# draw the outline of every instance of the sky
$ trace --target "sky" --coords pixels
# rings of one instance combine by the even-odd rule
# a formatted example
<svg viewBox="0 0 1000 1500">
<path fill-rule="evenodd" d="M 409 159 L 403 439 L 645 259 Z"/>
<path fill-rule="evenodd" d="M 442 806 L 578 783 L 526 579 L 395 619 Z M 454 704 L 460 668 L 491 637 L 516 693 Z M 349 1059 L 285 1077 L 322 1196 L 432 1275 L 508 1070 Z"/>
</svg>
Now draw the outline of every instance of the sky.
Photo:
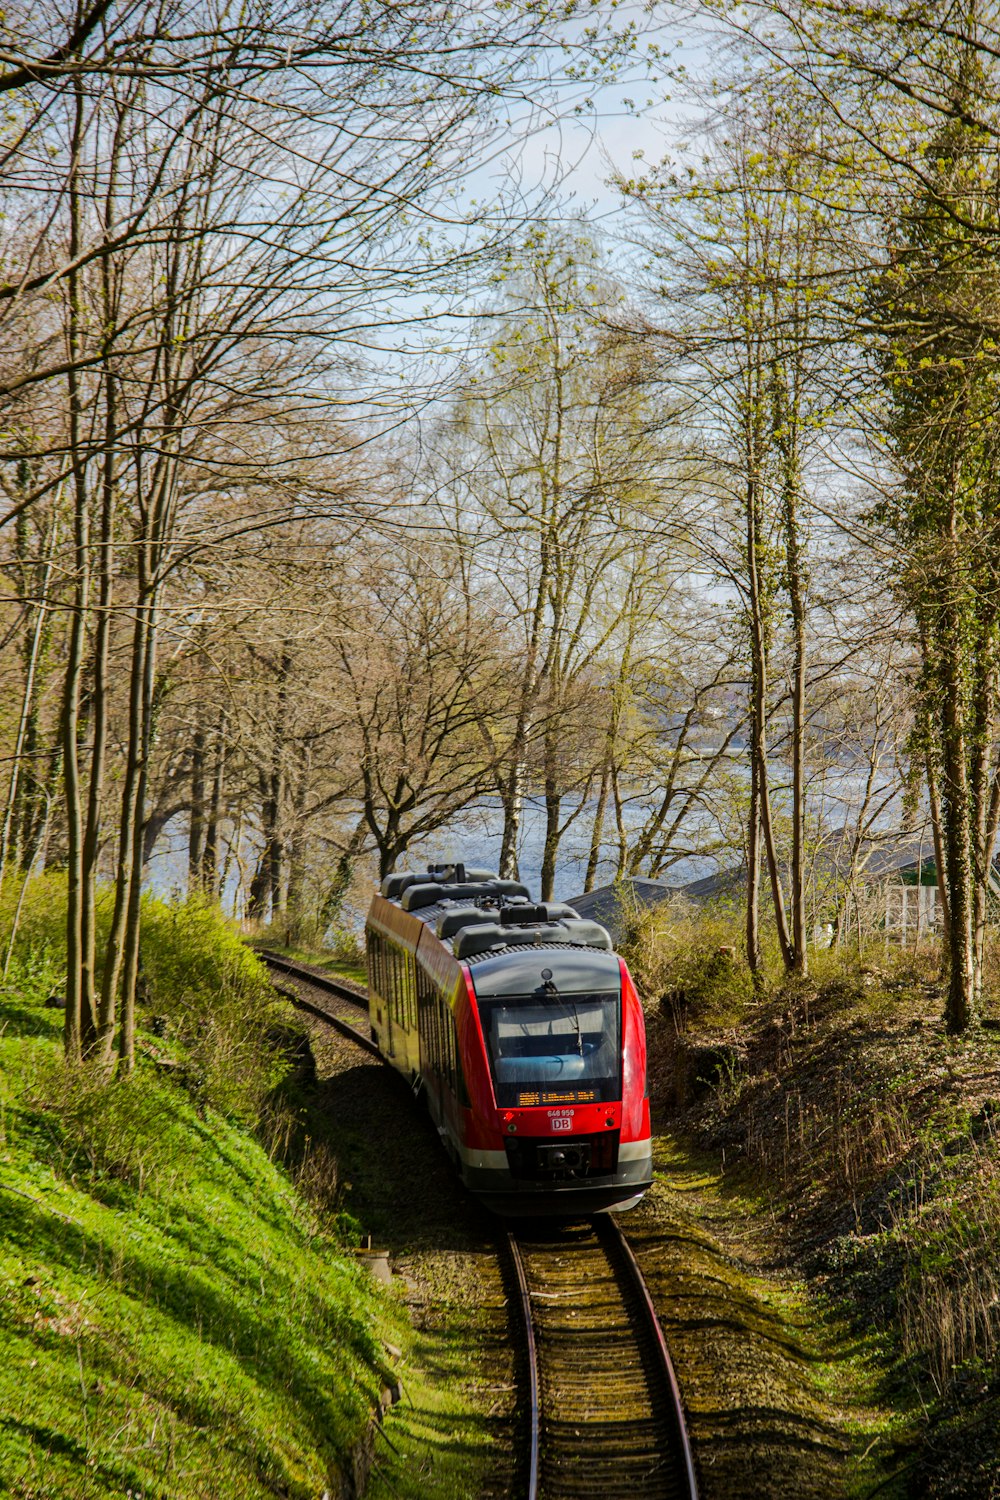
<svg viewBox="0 0 1000 1500">
<path fill-rule="evenodd" d="M 528 114 L 512 114 L 508 134 L 495 141 L 488 158 L 469 169 L 457 191 L 457 202 L 440 204 L 442 221 L 456 215 L 455 230 L 441 229 L 446 243 L 462 243 L 461 209 L 489 204 L 493 222 L 511 222 L 515 241 L 533 219 L 592 227 L 602 238 L 611 266 L 626 264 L 628 238 L 636 223 L 612 180 L 616 172 L 633 176 L 639 169 L 638 152 L 645 164 L 654 164 L 683 144 L 700 109 L 666 78 L 653 80 L 641 58 L 626 74 L 591 91 L 588 105 L 581 107 L 584 89 L 565 87 L 559 112 L 540 124 Z M 403 406 L 408 392 L 447 387 L 454 360 L 467 353 L 476 323 L 492 296 L 485 271 L 481 280 L 445 285 L 430 293 L 425 289 L 400 290 L 392 308 L 403 322 L 388 320 L 383 332 L 373 331 L 372 342 L 384 358 L 381 368 L 394 371 L 403 381 Z M 675 67 L 682 65 L 691 76 L 705 73 L 710 59 L 706 39 L 661 20 L 647 33 Z M 391 389 L 384 389 L 384 413 L 391 423 L 399 411 Z"/>
<path fill-rule="evenodd" d="M 628 176 L 636 170 L 636 152 L 648 162 L 655 162 L 682 141 L 699 112 L 686 90 L 682 75 L 692 80 L 709 72 L 712 35 L 703 25 L 696 29 L 690 17 L 681 17 L 672 5 L 652 2 L 649 6 L 628 3 L 614 5 L 615 22 L 636 25 L 638 32 L 633 61 L 614 79 L 591 91 L 592 106 L 575 115 L 570 107 L 545 129 L 533 133 L 517 147 L 527 177 L 537 182 L 560 181 L 559 197 L 570 211 L 599 223 L 614 219 L 622 210 L 618 191 L 607 182 L 616 170 Z M 655 47 L 656 58 L 651 67 L 647 55 Z"/>
<path fill-rule="evenodd" d="M 638 152 L 646 162 L 656 162 L 682 142 L 699 114 L 696 106 L 676 87 L 663 80 L 651 82 L 638 68 L 632 78 L 603 86 L 594 93 L 592 111 L 559 120 L 525 140 L 519 148 L 526 175 L 536 182 L 559 181 L 558 197 L 568 211 L 611 228 L 621 212 L 621 196 L 609 180 L 617 172 L 629 176 L 636 171 Z M 661 47 L 670 49 L 672 65 L 683 65 L 690 75 L 704 70 L 709 60 L 703 39 L 681 36 L 679 27 L 664 24 L 656 34 Z"/>
</svg>

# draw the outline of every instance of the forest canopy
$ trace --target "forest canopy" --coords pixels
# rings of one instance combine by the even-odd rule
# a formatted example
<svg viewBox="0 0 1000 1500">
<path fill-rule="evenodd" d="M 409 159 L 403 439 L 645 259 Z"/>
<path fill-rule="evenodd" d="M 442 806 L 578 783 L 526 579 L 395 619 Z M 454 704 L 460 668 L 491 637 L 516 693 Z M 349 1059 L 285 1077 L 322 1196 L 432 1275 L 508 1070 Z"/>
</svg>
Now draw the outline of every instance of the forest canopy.
<svg viewBox="0 0 1000 1500">
<path fill-rule="evenodd" d="M 805 973 L 817 931 L 863 941 L 872 849 L 925 834 L 938 876 L 937 932 L 949 965 L 948 1025 L 968 1029 L 980 1005 L 998 831 L 997 256 L 1000 251 L 999 38 L 994 10 L 794 4 L 659 10 L 611 24 L 597 4 L 267 4 L 101 2 L 7 10 L 2 23 L 0 567 L 4 695 L 0 885 L 15 893 L 45 867 L 67 873 L 67 1051 L 131 1065 L 143 890 L 159 839 L 182 845 L 185 885 L 251 923 L 329 932 L 357 871 L 370 878 L 450 837 L 471 808 L 489 819 L 501 874 L 516 875 L 532 808 L 543 899 L 567 866 L 580 890 L 633 876 L 668 882 L 712 869 L 738 870 L 747 965 L 759 975 L 771 932 L 784 970 Z M 620 206 L 607 226 L 565 207 L 556 181 L 533 183 L 525 141 L 635 75 L 661 112 L 671 89 L 688 93 L 664 156 L 605 171 Z M 668 36 L 704 35 L 702 78 L 670 68 Z M 112 913 L 97 942 L 96 901 L 107 885 Z"/>
</svg>

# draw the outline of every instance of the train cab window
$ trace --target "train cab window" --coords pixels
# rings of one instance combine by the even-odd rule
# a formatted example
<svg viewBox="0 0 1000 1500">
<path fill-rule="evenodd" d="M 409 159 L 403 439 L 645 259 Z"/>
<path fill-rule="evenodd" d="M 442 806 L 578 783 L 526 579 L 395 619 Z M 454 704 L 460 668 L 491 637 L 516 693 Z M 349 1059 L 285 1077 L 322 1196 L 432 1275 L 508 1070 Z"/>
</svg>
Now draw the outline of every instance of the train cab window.
<svg viewBox="0 0 1000 1500">
<path fill-rule="evenodd" d="M 621 1099 L 620 997 L 616 992 L 573 995 L 508 997 L 480 1001 L 480 1012 L 497 1103 L 500 1107 L 561 1103 L 605 1102 Z"/>
</svg>

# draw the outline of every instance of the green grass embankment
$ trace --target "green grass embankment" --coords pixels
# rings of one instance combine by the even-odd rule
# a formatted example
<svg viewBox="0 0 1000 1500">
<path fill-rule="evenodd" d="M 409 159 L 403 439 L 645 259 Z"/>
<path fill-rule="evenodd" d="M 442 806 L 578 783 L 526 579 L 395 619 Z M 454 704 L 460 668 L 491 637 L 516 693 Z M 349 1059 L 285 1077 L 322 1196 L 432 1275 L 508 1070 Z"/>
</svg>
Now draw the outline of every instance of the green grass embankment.
<svg viewBox="0 0 1000 1500">
<path fill-rule="evenodd" d="M 279 1124 L 283 1062 L 261 1039 L 286 1017 L 272 1004 L 263 975 L 212 914 L 151 906 L 143 958 L 147 996 L 138 1067 L 132 1078 L 107 1084 L 88 1070 L 67 1070 L 61 1060 L 61 1012 L 44 1004 L 58 975 L 58 946 L 49 915 L 29 923 L 0 999 L 0 1493 L 49 1500 L 112 1496 L 159 1497 L 334 1497 L 387 1374 L 383 1336 L 398 1339 L 399 1311 L 260 1145 L 261 1120 Z"/>
</svg>

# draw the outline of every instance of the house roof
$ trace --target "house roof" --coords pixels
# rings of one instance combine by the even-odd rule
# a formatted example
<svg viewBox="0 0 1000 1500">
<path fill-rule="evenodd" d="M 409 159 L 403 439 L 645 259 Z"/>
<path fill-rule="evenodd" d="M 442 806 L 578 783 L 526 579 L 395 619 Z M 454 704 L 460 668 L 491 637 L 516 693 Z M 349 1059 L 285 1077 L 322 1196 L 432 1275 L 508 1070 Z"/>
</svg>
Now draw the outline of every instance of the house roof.
<svg viewBox="0 0 1000 1500">
<path fill-rule="evenodd" d="M 607 928 L 617 944 L 625 937 L 628 914 L 638 908 L 653 908 L 675 894 L 697 904 L 742 894 L 746 878 L 745 866 L 730 867 L 679 886 L 656 880 L 628 877 L 614 884 L 601 886 L 568 902 L 581 915 L 597 921 Z M 931 834 L 898 834 L 873 835 L 866 839 L 860 850 L 860 874 L 864 882 L 884 880 L 935 864 Z M 854 831 L 843 828 L 831 832 L 817 858 L 817 866 L 827 873 L 846 877 L 849 873 Z M 1000 890 L 1000 857 L 1000 853 L 993 858 L 992 883 Z"/>
<path fill-rule="evenodd" d="M 627 913 L 638 908 L 652 908 L 676 892 L 678 888 L 661 881 L 635 877 L 628 877 L 612 885 L 606 885 L 572 899 L 568 903 L 582 916 L 597 921 L 608 929 L 617 944 L 624 936 L 627 923 Z"/>
</svg>

